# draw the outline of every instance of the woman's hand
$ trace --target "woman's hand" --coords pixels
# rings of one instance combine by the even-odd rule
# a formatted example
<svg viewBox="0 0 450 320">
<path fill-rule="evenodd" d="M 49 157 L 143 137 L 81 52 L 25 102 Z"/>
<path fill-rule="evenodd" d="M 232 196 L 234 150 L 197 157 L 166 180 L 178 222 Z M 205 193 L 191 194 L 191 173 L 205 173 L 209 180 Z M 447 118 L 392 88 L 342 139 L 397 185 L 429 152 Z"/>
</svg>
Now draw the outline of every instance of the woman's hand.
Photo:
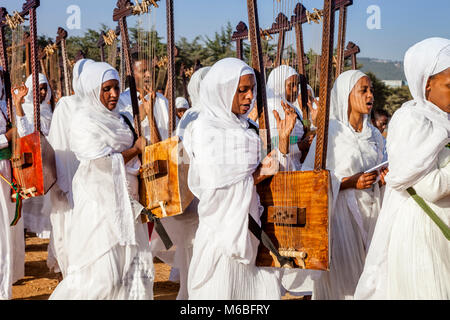
<svg viewBox="0 0 450 320">
<path fill-rule="evenodd" d="M 254 182 L 255 185 L 272 176 L 276 174 L 279 170 L 279 162 L 276 156 L 276 150 L 272 150 L 270 154 L 266 156 L 258 167 L 253 174 Z"/>
<path fill-rule="evenodd" d="M 282 121 L 278 113 L 275 109 L 273 112 L 277 123 L 277 128 L 279 139 L 279 150 L 284 154 L 288 154 L 289 150 L 289 142 L 290 136 L 295 125 L 297 117 L 297 114 L 293 108 L 286 103 L 286 102 L 282 101 L 281 104 L 285 113 L 285 117 Z"/>
<path fill-rule="evenodd" d="M 124 159 L 125 164 L 127 163 L 135 157 L 139 155 L 144 153 L 146 145 L 146 141 L 145 137 L 141 136 L 142 137 L 139 137 L 131 148 L 122 152 L 122 155 Z"/>
<path fill-rule="evenodd" d="M 144 136 L 140 136 L 136 141 L 133 147 L 134 148 L 135 148 L 138 154 L 143 154 L 145 150 L 146 144 L 146 140 Z"/>
<path fill-rule="evenodd" d="M 11 89 L 11 91 L 13 102 L 16 108 L 17 108 L 22 105 L 24 101 L 24 97 L 28 94 L 28 89 L 23 82 L 20 86 L 16 86 Z"/>
<path fill-rule="evenodd" d="M 354 175 L 350 177 L 345 178 L 342 180 L 340 190 L 350 189 L 351 188 L 361 190 L 368 189 L 372 187 L 376 180 L 378 175 L 377 172 L 372 172 L 370 173 L 359 173 Z"/>
<path fill-rule="evenodd" d="M 385 168 L 380 171 L 380 180 L 379 184 L 381 188 L 382 186 L 386 185 L 385 177 L 389 171 L 389 169 L 387 168 Z"/>
</svg>

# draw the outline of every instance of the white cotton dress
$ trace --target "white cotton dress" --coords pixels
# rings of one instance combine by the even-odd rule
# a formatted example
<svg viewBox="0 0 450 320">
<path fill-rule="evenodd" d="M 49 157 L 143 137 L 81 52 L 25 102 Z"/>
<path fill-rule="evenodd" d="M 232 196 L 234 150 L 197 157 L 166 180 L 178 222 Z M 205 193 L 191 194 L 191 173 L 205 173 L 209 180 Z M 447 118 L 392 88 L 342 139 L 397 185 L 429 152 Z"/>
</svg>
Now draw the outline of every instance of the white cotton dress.
<svg viewBox="0 0 450 320">
<path fill-rule="evenodd" d="M 12 221 L 14 220 L 16 204 L 11 201 L 11 187 L 4 181 L 0 179 L 0 300 L 5 300 L 12 299 L 12 284 L 24 277 L 25 244 L 23 226 L 23 219 L 20 219 L 15 226 L 10 226 Z M 0 113 L 0 149 L 7 148 L 9 144 L 5 136 L 6 130 L 6 118 Z M 9 160 L 0 160 L 0 172 L 6 180 L 11 181 L 11 165 Z M 0 100 L 0 106 L 4 115 L 6 115 L 6 103 Z M 1 81 L 0 79 L 0 93 L 1 91 Z"/>
<path fill-rule="evenodd" d="M 199 116 L 184 133 L 184 145 L 190 157 L 189 188 L 199 200 L 198 208 L 199 224 L 195 237 L 193 253 L 188 276 L 188 291 L 190 300 L 220 300 L 281 299 L 279 272 L 272 269 L 256 267 L 255 263 L 259 242 L 248 228 L 249 213 L 259 223 L 262 210 L 252 175 L 259 164 L 261 141 L 254 131 L 248 128 L 247 114 L 237 117 L 231 111 L 232 101 L 236 91 L 240 77 L 247 74 L 254 74 L 252 69 L 243 62 L 234 58 L 227 58 L 218 62 L 211 68 L 201 84 L 200 99 L 201 106 Z"/>
<path fill-rule="evenodd" d="M 67 236 L 67 275 L 51 295 L 50 299 L 102 300 L 106 299 L 123 300 L 153 299 L 153 282 L 154 276 L 153 257 L 150 251 L 146 225 L 141 223 L 139 210 L 134 210 L 133 201 L 138 195 L 138 187 L 137 176 L 130 174 L 124 163 L 122 152 L 133 145 L 133 133 L 116 110 L 110 111 L 101 104 L 99 97 L 103 77 L 107 74 L 114 74 L 115 80 L 119 78 L 117 72 L 106 63 L 93 63 L 85 68 L 80 78 L 84 83 L 85 95 L 82 106 L 73 119 L 71 127 L 70 146 L 80 162 L 73 180 L 73 193 L 74 205 Z M 138 172 L 139 164 L 136 158 L 127 164 Z"/>
<path fill-rule="evenodd" d="M 365 115 L 362 132 L 356 132 L 348 121 L 348 98 L 353 88 L 359 79 L 365 75 L 359 71 L 348 71 L 340 75 L 336 81 L 332 91 L 330 119 L 328 133 L 327 168 L 331 173 L 332 178 L 333 204 L 330 215 L 331 259 L 329 272 L 323 272 L 321 277 L 314 283 L 313 299 L 320 300 L 335 300 L 352 299 L 359 278 L 363 269 L 365 259 L 382 202 L 379 184 L 375 183 L 372 188 L 363 190 L 351 189 L 339 191 L 340 183 L 342 179 L 367 170 L 374 167 L 382 162 L 384 145 L 382 137 L 379 131 L 371 125 Z M 314 139 L 307 157 L 303 165 L 303 170 L 312 170 L 314 166 L 316 139 Z"/>
<path fill-rule="evenodd" d="M 387 187 L 383 205 L 366 261 L 364 271 L 359 281 L 355 295 L 355 299 L 367 299 L 446 300 L 450 299 L 450 243 L 435 223 L 409 195 L 406 189 L 412 186 L 416 191 L 446 225 L 450 226 L 450 150 L 446 146 L 450 141 L 450 119 L 447 113 L 425 99 L 425 86 L 429 77 L 450 67 L 450 40 L 439 38 L 429 38 L 410 48 L 405 56 L 405 73 L 414 100 L 407 102 L 395 113 L 390 123 L 390 128 L 387 139 L 387 151 L 389 159 L 389 172 L 386 177 Z M 447 63 L 436 63 L 440 60 Z"/>
</svg>

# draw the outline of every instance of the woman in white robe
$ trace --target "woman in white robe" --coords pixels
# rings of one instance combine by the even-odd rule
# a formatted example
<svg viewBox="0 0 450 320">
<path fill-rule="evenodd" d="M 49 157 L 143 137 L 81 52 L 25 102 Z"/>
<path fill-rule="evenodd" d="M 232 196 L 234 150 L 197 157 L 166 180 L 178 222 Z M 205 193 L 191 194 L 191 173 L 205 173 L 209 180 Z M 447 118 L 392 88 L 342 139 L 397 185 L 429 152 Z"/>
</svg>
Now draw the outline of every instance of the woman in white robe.
<svg viewBox="0 0 450 320">
<path fill-rule="evenodd" d="M 24 226 L 27 231 L 35 233 L 39 238 L 50 239 L 51 224 L 49 215 L 43 213 L 44 197 L 42 196 L 23 200 L 22 212 L 24 221 Z M 34 116 L 33 91 L 32 74 L 26 80 L 25 85 L 27 92 L 22 103 L 15 102 L 17 132 L 21 138 L 34 132 Z M 39 74 L 40 98 L 40 121 L 41 131 L 44 136 L 48 136 L 53 115 L 50 103 L 52 93 L 47 79 L 44 74 Z M 45 97 L 42 95 L 43 85 L 46 85 L 46 90 Z"/>
<path fill-rule="evenodd" d="M 328 143 L 326 165 L 332 176 L 333 204 L 330 215 L 330 241 L 331 259 L 329 272 L 323 272 L 322 276 L 314 284 L 313 299 L 331 299 L 335 300 L 346 299 L 352 299 L 359 278 L 362 272 L 366 255 L 381 205 L 380 184 L 376 183 L 377 173 L 362 174 L 382 162 L 384 144 L 381 134 L 368 120 L 368 115 L 373 105 L 373 95 L 370 80 L 363 72 L 350 70 L 341 74 L 336 81 L 331 93 L 330 119 L 328 133 Z M 303 166 L 303 170 L 312 170 L 314 166 L 316 143 L 315 138 Z"/>
<path fill-rule="evenodd" d="M 238 300 L 243 299 L 281 299 L 279 272 L 271 268 L 256 268 L 255 263 L 259 241 L 250 231 L 248 225 L 250 214 L 256 222 L 260 223 L 261 208 L 255 184 L 259 182 L 261 147 L 261 141 L 255 131 L 249 128 L 247 117 L 253 107 L 256 96 L 256 83 L 253 69 L 239 59 L 227 58 L 214 64 L 201 83 L 199 116 L 184 133 L 184 145 L 190 157 L 189 180 L 189 188 L 199 200 L 198 210 L 199 224 L 195 237 L 193 253 L 188 276 L 189 300 L 208 299 Z M 287 150 L 288 138 L 295 122 L 295 113 L 292 108 L 289 114 L 290 127 L 283 136 L 283 144 Z M 277 148 L 273 154 L 276 160 L 280 152 Z M 268 177 L 275 172 L 266 172 Z"/>
<path fill-rule="evenodd" d="M 173 243 L 173 248 L 166 250 L 160 237 L 156 232 L 152 232 L 151 243 L 152 253 L 166 263 L 172 266 L 169 278 L 170 281 L 179 282 L 180 286 L 177 296 L 177 300 L 189 300 L 187 284 L 189 266 L 192 257 L 194 237 L 198 226 L 198 216 L 197 212 L 198 200 L 195 196 L 191 203 L 181 215 L 162 219 L 161 222 L 166 230 Z M 207 73 L 210 67 L 204 67 L 195 72 L 190 79 L 188 86 L 188 90 L 192 103 L 193 107 L 187 109 L 177 124 L 176 134 L 183 141 L 184 130 L 198 117 L 196 105 L 198 105 L 198 99 L 201 81 Z M 189 156 L 184 152 L 182 156 L 182 161 L 189 162 Z"/>
<path fill-rule="evenodd" d="M 82 83 L 78 80 L 84 67 L 95 62 L 89 59 L 81 59 L 75 63 L 73 70 L 73 75 L 72 84 L 74 91 L 74 95 L 61 97 L 58 101 L 53 115 L 48 137 L 48 141 L 55 152 L 55 158 L 57 175 L 57 179 L 56 183 L 44 197 L 43 215 L 50 215 L 51 226 L 52 226 L 48 250 L 47 267 L 55 272 L 61 272 L 64 278 L 66 272 L 67 258 L 63 240 L 66 233 L 65 228 L 66 225 L 70 226 L 70 217 L 73 206 L 72 181 L 79 164 L 79 162 L 70 147 L 69 139 L 70 135 L 70 125 L 72 118 L 76 113 L 81 103 L 83 95 Z"/>
<path fill-rule="evenodd" d="M 359 281 L 355 295 L 355 299 L 450 299 L 450 243 L 435 223 L 405 190 L 412 187 L 448 228 L 450 221 L 450 150 L 448 146 L 450 134 L 450 39 L 430 38 L 416 44 L 407 51 L 404 62 L 405 74 L 414 100 L 405 103 L 392 117 L 387 138 L 387 150 L 389 161 L 389 172 L 386 177 L 387 186 L 383 205 L 366 261 L 364 271 Z"/>
<path fill-rule="evenodd" d="M 11 187 L 2 179 L 0 182 L 0 300 L 12 299 L 12 285 L 18 280 L 24 277 L 25 242 L 24 239 L 23 219 L 20 219 L 15 226 L 11 226 L 11 222 L 14 221 L 16 205 L 11 200 Z M 3 79 L 0 77 L 0 105 L 1 109 L 0 120 L 0 174 L 9 181 L 11 181 L 11 165 L 8 154 L 10 153 L 8 150 L 12 137 L 12 130 L 7 128 L 7 109 L 4 92 Z M 0 66 L 0 72 L 4 70 Z"/>
<path fill-rule="evenodd" d="M 161 222 L 166 230 L 174 245 L 170 250 L 166 250 L 162 241 L 157 233 L 153 231 L 151 242 L 152 253 L 160 258 L 166 263 L 172 265 L 169 281 L 180 282 L 180 288 L 177 295 L 177 300 L 189 300 L 187 283 L 190 262 L 192 258 L 194 238 L 198 225 L 198 215 L 197 210 L 198 204 L 198 200 L 195 196 L 191 203 L 181 215 L 162 219 Z M 200 84 L 202 80 L 207 74 L 211 67 L 205 67 L 196 71 L 192 76 L 188 85 L 188 90 L 192 103 L 192 108 L 187 109 L 183 116 L 178 122 L 176 133 L 182 141 L 185 130 L 192 125 L 193 121 L 198 117 L 199 107 L 199 98 Z M 189 162 L 189 157 L 185 151 L 182 156 L 182 161 Z"/>
<path fill-rule="evenodd" d="M 273 110 L 277 111 L 281 118 L 284 118 L 284 111 L 281 104 L 282 100 L 294 108 L 293 104 L 298 96 L 298 73 L 291 67 L 286 65 L 282 65 L 272 70 L 268 78 L 266 88 L 268 108 L 270 131 L 273 148 L 277 147 L 278 143 L 277 123 L 274 115 Z M 287 167 L 280 170 L 291 171 L 295 171 L 300 170 L 302 165 L 301 162 L 302 150 L 299 148 L 304 134 L 304 131 L 301 118 L 297 118 L 295 126 L 290 138 L 289 154 L 288 158 Z"/>
<path fill-rule="evenodd" d="M 291 67 L 286 65 L 282 65 L 271 71 L 267 82 L 266 89 L 268 101 L 268 109 L 270 128 L 270 132 L 272 139 L 272 147 L 277 147 L 278 142 L 277 119 L 272 111 L 276 110 L 281 119 L 285 117 L 283 108 L 281 104 L 282 100 L 293 108 L 295 108 L 294 100 L 297 101 L 299 86 L 299 74 Z M 302 166 L 301 160 L 302 156 L 302 151 L 307 152 L 306 144 L 302 140 L 304 133 L 304 128 L 302 123 L 302 119 L 298 116 L 295 122 L 295 125 L 290 137 L 289 152 L 287 156 L 280 158 L 280 171 L 300 171 Z M 313 281 L 321 272 L 315 271 L 283 268 L 282 284 L 284 289 L 294 295 L 311 295 L 313 288 Z"/>
<path fill-rule="evenodd" d="M 133 202 L 138 196 L 138 181 L 136 176 L 128 174 L 125 163 L 132 163 L 143 150 L 143 136 L 133 144 L 133 132 L 116 109 L 119 96 L 119 76 L 116 70 L 106 63 L 92 63 L 83 70 L 80 80 L 83 84 L 84 98 L 79 110 L 72 119 L 70 137 L 70 146 L 80 163 L 72 182 L 74 205 L 67 237 L 67 275 L 51 295 L 50 299 L 153 299 L 153 261 L 148 242 L 148 232 L 146 226 L 141 222 L 140 211 L 134 209 Z"/>
</svg>

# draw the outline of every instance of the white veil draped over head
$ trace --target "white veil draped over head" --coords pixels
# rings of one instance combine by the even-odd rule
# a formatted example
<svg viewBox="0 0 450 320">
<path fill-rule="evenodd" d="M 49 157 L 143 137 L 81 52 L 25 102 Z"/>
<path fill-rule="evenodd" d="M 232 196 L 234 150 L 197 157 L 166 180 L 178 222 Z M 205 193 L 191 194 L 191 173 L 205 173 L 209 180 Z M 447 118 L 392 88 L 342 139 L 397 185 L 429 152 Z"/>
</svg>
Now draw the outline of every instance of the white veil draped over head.
<svg viewBox="0 0 450 320">
<path fill-rule="evenodd" d="M 185 97 L 177 97 L 175 102 L 176 108 L 177 109 L 181 109 L 186 108 L 184 109 L 189 109 L 189 104 Z"/>
<path fill-rule="evenodd" d="M 79 163 L 72 151 L 70 149 L 69 137 L 70 135 L 70 125 L 71 118 L 80 106 L 83 93 L 82 85 L 79 78 L 84 67 L 94 62 L 93 60 L 87 59 L 81 59 L 75 63 L 73 70 L 73 87 L 75 94 L 71 96 L 67 96 L 61 97 L 55 107 L 55 111 L 52 118 L 52 121 L 48 137 L 49 142 L 55 151 L 56 155 L 55 159 L 56 163 L 58 182 L 59 187 L 66 193 L 71 189 L 72 180 Z"/>
<path fill-rule="evenodd" d="M 229 186 L 247 177 L 253 173 L 260 161 L 261 142 L 259 136 L 252 130 L 247 130 L 249 125 L 246 118 L 253 108 L 256 97 L 256 86 L 255 84 L 252 105 L 246 114 L 237 116 L 231 111 L 233 100 L 238 87 L 240 77 L 249 74 L 254 75 L 254 71 L 244 62 L 235 58 L 225 58 L 214 65 L 203 80 L 201 84 L 199 105 L 201 109 L 199 117 L 195 122 L 196 134 L 194 138 L 192 128 L 185 131 L 184 146 L 191 159 L 191 168 L 189 176 L 189 186 L 195 195 L 197 188 L 220 188 Z M 192 145 L 203 146 L 194 153 Z"/>
<path fill-rule="evenodd" d="M 200 111 L 200 85 L 203 79 L 212 67 L 203 67 L 194 72 L 188 84 L 188 91 L 191 101 L 191 108 L 186 111 L 183 116 L 180 120 L 177 127 L 176 134 L 183 140 L 184 132 L 187 128 L 193 121 L 197 119 Z"/>
<path fill-rule="evenodd" d="M 273 111 L 277 111 L 281 119 L 285 119 L 285 114 L 281 102 L 283 101 L 295 109 L 295 106 L 286 100 L 286 88 L 285 83 L 287 79 L 294 75 L 298 75 L 294 68 L 286 65 L 281 65 L 270 72 L 266 86 L 270 127 L 272 137 L 278 136 L 277 125 Z M 297 136 L 300 140 L 304 133 L 303 127 L 301 123 L 301 120 L 297 119 L 296 124 L 290 136 Z"/>
<path fill-rule="evenodd" d="M 94 60 L 90 59 L 79 59 L 75 64 L 73 68 L 73 74 L 72 85 L 74 92 L 76 96 L 81 97 L 83 96 L 83 85 L 81 81 L 80 80 L 80 76 L 84 68 L 90 64 L 95 62 Z"/>
<path fill-rule="evenodd" d="M 429 172 L 433 166 L 439 153 L 449 141 L 450 124 L 449 115 L 427 100 L 425 90 L 428 79 L 433 75 L 441 72 L 450 67 L 450 40 L 442 38 L 430 38 L 416 44 L 406 52 L 404 62 L 405 73 L 412 96 L 414 100 L 405 103 L 394 115 L 390 123 L 390 131 L 395 131 L 395 135 L 401 137 L 395 141 L 390 140 L 388 134 L 387 148 L 396 151 L 389 154 L 389 161 L 390 171 L 385 178 L 390 187 L 400 190 L 405 190 Z M 415 123 L 415 128 L 410 131 L 401 131 L 406 122 Z M 409 147 L 414 144 L 413 150 Z"/>
<path fill-rule="evenodd" d="M 373 127 L 368 119 L 368 115 L 364 115 L 362 132 L 356 132 L 354 128 L 350 125 L 348 118 L 349 98 L 350 94 L 358 81 L 366 75 L 358 70 L 351 70 L 343 73 L 336 79 L 331 93 L 330 112 L 329 133 L 327 159 L 327 167 L 332 170 L 334 175 L 340 180 L 344 178 L 371 168 L 381 161 L 378 152 L 379 148 L 384 146 L 383 140 L 381 135 L 377 129 Z M 313 169 L 316 144 L 316 139 L 314 139 L 307 157 L 304 163 L 304 168 Z"/>
</svg>

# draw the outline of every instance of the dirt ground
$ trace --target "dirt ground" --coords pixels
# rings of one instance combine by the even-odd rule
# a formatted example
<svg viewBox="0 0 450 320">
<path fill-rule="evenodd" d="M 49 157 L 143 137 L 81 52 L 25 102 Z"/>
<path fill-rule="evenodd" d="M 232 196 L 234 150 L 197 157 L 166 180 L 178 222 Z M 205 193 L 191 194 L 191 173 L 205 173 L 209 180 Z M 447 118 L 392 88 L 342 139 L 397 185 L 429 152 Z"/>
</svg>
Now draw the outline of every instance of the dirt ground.
<svg viewBox="0 0 450 320">
<path fill-rule="evenodd" d="M 27 232 L 26 239 L 25 272 L 25 277 L 14 284 L 13 289 L 13 300 L 47 300 L 59 282 L 58 277 L 60 275 L 54 273 L 49 270 L 46 263 L 47 257 L 47 252 L 48 240 L 38 238 L 33 234 Z M 154 263 L 155 270 L 154 297 L 155 300 L 175 300 L 180 285 L 169 280 L 170 266 L 155 258 Z M 287 295 L 282 298 L 288 300 L 297 299 L 301 298 Z"/>
</svg>

